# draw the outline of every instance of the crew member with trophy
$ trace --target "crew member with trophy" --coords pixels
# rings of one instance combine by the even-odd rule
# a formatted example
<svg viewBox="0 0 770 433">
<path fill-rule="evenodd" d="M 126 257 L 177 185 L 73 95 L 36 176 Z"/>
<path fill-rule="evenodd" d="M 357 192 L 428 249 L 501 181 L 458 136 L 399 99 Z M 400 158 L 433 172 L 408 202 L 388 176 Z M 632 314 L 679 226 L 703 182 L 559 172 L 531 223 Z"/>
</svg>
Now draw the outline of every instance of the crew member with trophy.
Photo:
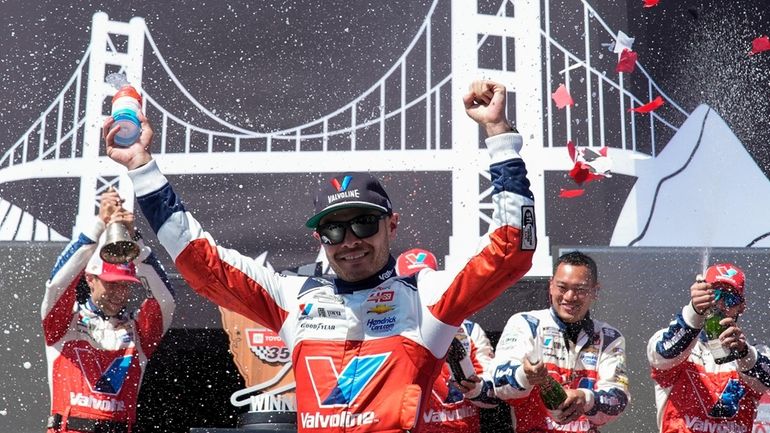
<svg viewBox="0 0 770 433">
<path fill-rule="evenodd" d="M 47 282 L 41 312 L 46 347 L 49 387 L 51 394 L 51 415 L 47 423 L 48 433 L 71 432 L 97 432 L 130 433 L 136 419 L 137 398 L 144 369 L 171 323 L 175 306 L 174 293 L 166 274 L 157 258 L 143 243 L 134 228 L 134 214 L 123 208 L 119 194 L 111 189 L 101 195 L 98 218 L 70 242 L 58 258 Z M 136 311 L 128 312 L 128 303 L 139 289 L 146 297 Z M 116 262 L 103 261 L 102 256 Z"/>
</svg>

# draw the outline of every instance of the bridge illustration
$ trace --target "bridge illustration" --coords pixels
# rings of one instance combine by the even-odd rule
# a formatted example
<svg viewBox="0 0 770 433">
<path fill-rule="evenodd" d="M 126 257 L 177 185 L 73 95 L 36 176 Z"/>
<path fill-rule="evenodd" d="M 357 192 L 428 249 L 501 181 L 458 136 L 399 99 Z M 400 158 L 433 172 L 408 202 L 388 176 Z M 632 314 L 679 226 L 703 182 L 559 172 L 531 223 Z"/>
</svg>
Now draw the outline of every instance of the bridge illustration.
<svg viewBox="0 0 770 433">
<path fill-rule="evenodd" d="M 461 99 L 471 81 L 481 77 L 503 82 L 509 90 L 509 114 L 525 137 L 525 155 L 537 205 L 539 246 L 532 274 L 547 275 L 550 271 L 550 248 L 545 228 L 545 171 L 568 171 L 572 165 L 564 146 L 570 140 L 583 147 L 609 147 L 615 173 L 641 176 L 688 114 L 660 89 L 640 63 L 632 78 L 613 71 L 618 57 L 602 45 L 615 40 L 618 29 L 611 28 L 587 0 L 568 0 L 580 13 L 573 26 L 552 27 L 552 20 L 560 12 L 546 0 L 501 0 L 492 11 L 477 1 L 434 0 L 418 32 L 397 61 L 362 94 L 320 118 L 286 129 L 263 133 L 231 124 L 197 101 L 169 68 L 142 17 L 116 23 L 101 11 L 93 16 L 91 42 L 73 74 L 57 97 L 19 139 L 0 155 L 0 183 L 37 178 L 79 177 L 80 181 L 78 222 L 98 212 L 97 196 L 112 184 L 118 187 L 125 198 L 134 194 L 124 170 L 103 155 L 100 128 L 115 90 L 105 83 L 107 73 L 122 72 L 143 92 L 145 110 L 154 121 L 156 136 L 152 150 L 166 174 L 304 172 L 308 166 L 318 170 L 427 171 L 452 172 L 452 229 L 447 266 L 466 260 L 492 216 L 487 155 L 475 124 L 465 115 Z M 205 122 L 192 121 L 164 106 L 161 98 L 142 89 L 144 55 L 152 54 L 189 104 L 205 116 Z M 0 240 L 64 240 L 70 233 L 57 233 L 15 205 L 0 200 Z M 549 95 L 563 82 L 578 104 L 557 111 Z M 666 99 L 666 109 L 642 116 L 626 111 L 658 97 Z M 434 55 L 437 46 L 451 40 L 451 59 Z M 125 46 L 115 43 L 115 37 L 127 40 Z"/>
</svg>

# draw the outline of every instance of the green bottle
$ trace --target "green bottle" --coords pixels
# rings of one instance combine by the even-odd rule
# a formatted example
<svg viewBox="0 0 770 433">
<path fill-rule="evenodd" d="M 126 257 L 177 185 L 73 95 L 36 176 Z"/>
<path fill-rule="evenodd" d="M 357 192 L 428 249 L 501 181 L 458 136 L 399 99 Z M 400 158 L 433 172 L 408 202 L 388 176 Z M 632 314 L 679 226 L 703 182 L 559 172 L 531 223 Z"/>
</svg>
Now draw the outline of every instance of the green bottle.
<svg viewBox="0 0 770 433">
<path fill-rule="evenodd" d="M 540 396 L 546 408 L 550 410 L 555 410 L 566 400 L 567 396 L 562 385 L 557 382 L 554 378 L 549 375 L 548 380 L 545 384 L 540 385 Z"/>
<path fill-rule="evenodd" d="M 736 359 L 733 353 L 722 345 L 719 339 L 719 337 L 727 328 L 719 323 L 724 317 L 723 312 L 718 308 L 712 308 L 707 314 L 705 321 L 704 327 L 708 340 L 707 344 L 716 364 L 722 364 Z"/>
</svg>

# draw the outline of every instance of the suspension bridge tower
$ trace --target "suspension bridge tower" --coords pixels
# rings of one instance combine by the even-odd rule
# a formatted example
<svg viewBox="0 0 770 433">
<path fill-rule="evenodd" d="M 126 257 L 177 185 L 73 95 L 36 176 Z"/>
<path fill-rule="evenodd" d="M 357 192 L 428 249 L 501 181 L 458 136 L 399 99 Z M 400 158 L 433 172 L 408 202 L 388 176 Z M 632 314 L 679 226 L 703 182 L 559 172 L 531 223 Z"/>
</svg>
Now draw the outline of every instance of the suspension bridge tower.
<svg viewBox="0 0 770 433">
<path fill-rule="evenodd" d="M 480 177 L 488 167 L 488 161 L 485 157 L 486 150 L 480 149 L 479 129 L 457 120 L 466 118 L 462 104 L 457 103 L 468 90 L 468 84 L 476 79 L 488 79 L 503 83 L 508 91 L 508 118 L 514 121 L 524 140 L 522 154 L 526 162 L 536 205 L 538 246 L 532 271 L 534 275 L 550 275 L 549 243 L 545 230 L 545 188 L 543 170 L 539 163 L 543 147 L 542 52 L 540 1 L 530 0 L 502 1 L 495 15 L 480 13 L 479 1 L 452 1 L 452 75 L 453 97 L 452 126 L 453 148 L 457 150 L 457 164 L 453 169 L 453 234 L 450 243 L 450 257 L 459 264 L 468 256 L 454 252 L 467 250 L 468 242 L 478 235 L 468 227 L 479 227 L 478 217 L 486 205 L 479 200 L 482 191 L 473 192 L 457 185 L 479 185 Z M 500 49 L 500 63 L 492 66 L 478 55 L 486 42 Z M 473 160 L 476 165 L 458 163 Z"/>
<path fill-rule="evenodd" d="M 86 93 L 85 117 L 87 121 L 84 126 L 82 153 L 83 167 L 109 166 L 84 171 L 80 175 L 79 207 L 76 227 L 81 226 L 81 219 L 93 216 L 98 210 L 98 195 L 110 186 L 115 186 L 126 201 L 124 206 L 129 209 L 133 208 L 133 187 L 125 172 L 113 162 L 104 158 L 99 158 L 102 153 L 101 122 L 109 113 L 111 98 L 117 90 L 105 82 L 106 75 L 113 72 L 123 73 L 141 94 L 142 72 L 145 35 L 145 22 L 143 18 L 133 17 L 128 23 L 111 21 L 106 13 L 100 12 L 93 16 L 90 45 L 92 50 L 90 55 Z M 116 177 L 111 177 L 108 173 L 123 173 Z"/>
</svg>

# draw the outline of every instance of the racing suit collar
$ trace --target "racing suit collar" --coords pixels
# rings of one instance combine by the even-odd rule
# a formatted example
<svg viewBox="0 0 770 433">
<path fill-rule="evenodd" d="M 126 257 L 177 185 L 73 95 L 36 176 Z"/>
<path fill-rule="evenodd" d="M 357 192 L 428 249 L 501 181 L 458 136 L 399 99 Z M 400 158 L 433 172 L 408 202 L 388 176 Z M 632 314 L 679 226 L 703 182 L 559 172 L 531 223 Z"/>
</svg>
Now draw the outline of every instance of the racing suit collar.
<svg viewBox="0 0 770 433">
<path fill-rule="evenodd" d="M 348 282 L 336 277 L 334 281 L 337 294 L 348 294 L 356 291 L 374 288 L 390 278 L 396 276 L 395 265 L 396 267 L 396 261 L 391 254 L 385 266 L 372 276 L 366 279 L 356 282 Z"/>
<path fill-rule="evenodd" d="M 115 316 L 110 316 L 105 313 L 95 304 L 90 296 L 89 296 L 85 305 L 86 309 L 88 310 L 105 320 L 109 320 L 110 318 L 123 319 L 127 307 L 123 307 Z"/>
<path fill-rule="evenodd" d="M 593 336 L 594 328 L 592 319 L 590 317 L 590 311 L 587 312 L 584 318 L 577 322 L 573 323 L 565 323 L 560 319 L 553 308 L 551 306 L 550 311 L 552 317 L 565 337 L 565 341 L 570 341 L 573 343 L 577 343 L 581 330 L 589 336 Z"/>
</svg>

